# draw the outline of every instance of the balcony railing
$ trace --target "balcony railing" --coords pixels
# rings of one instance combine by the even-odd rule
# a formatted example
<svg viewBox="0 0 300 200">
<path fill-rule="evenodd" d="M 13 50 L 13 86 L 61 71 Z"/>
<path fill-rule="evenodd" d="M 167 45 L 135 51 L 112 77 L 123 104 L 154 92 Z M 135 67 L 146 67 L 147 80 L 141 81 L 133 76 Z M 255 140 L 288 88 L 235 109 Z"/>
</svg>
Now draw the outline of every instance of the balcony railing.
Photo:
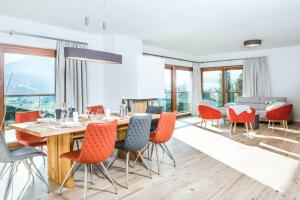
<svg viewBox="0 0 300 200">
<path fill-rule="evenodd" d="M 5 124 L 14 123 L 15 119 L 15 114 L 16 112 L 25 111 L 38 110 L 42 108 L 42 109 L 46 109 L 48 112 L 48 116 L 54 116 L 55 104 L 55 94 L 24 94 L 20 95 L 6 95 L 5 98 L 6 113 L 5 118 Z"/>
</svg>

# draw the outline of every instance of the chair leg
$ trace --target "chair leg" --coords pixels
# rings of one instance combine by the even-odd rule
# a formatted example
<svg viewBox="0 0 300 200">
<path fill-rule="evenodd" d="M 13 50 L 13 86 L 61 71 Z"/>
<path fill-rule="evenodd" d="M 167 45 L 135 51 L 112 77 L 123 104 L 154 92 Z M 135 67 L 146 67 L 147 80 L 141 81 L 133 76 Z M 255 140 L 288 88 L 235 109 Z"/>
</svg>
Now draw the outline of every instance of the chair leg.
<svg viewBox="0 0 300 200">
<path fill-rule="evenodd" d="M 47 193 L 49 193 L 49 186 L 47 182 L 44 178 L 43 176 L 36 166 L 32 159 L 29 159 L 29 161 L 30 161 L 32 165 L 34 170 L 33 169 L 33 173 L 35 171 L 36 174 L 39 179 L 46 185 L 47 189 Z"/>
<path fill-rule="evenodd" d="M 90 165 L 90 183 L 93 184 L 93 167 L 94 166 Z"/>
<path fill-rule="evenodd" d="M 220 123 L 218 119 L 217 121 L 217 125 L 219 129 L 221 128 L 220 125 Z"/>
<path fill-rule="evenodd" d="M 0 171 L 0 180 L 5 173 L 5 171 L 7 164 L 7 163 L 3 163 L 3 165 Z"/>
<path fill-rule="evenodd" d="M 148 153 L 148 160 L 150 155 L 150 150 L 149 145 L 150 147 L 151 142 L 148 142 L 148 145 L 140 152 L 142 156 L 143 154 L 147 149 Z M 139 155 L 137 155 L 135 160 L 134 161 L 133 165 L 135 165 L 139 157 Z"/>
<path fill-rule="evenodd" d="M 205 129 L 207 126 L 207 120 L 203 120 L 205 121 Z"/>
<path fill-rule="evenodd" d="M 87 185 L 88 171 L 87 164 L 83 165 L 85 166 L 85 170 L 84 185 L 84 200 L 86 200 L 87 192 Z"/>
<path fill-rule="evenodd" d="M 247 135 L 249 131 L 248 128 L 248 123 L 245 123 L 247 133 Z"/>
<path fill-rule="evenodd" d="M 233 122 L 230 122 L 230 133 L 232 133 L 232 130 Z"/>
<path fill-rule="evenodd" d="M 80 149 L 79 140 L 80 139 L 77 139 L 75 140 L 77 149 L 78 151 Z"/>
<path fill-rule="evenodd" d="M 236 132 L 236 122 L 234 122 L 234 126 L 233 131 L 234 135 Z"/>
<path fill-rule="evenodd" d="M 28 164 L 26 160 L 24 160 L 23 163 L 24 165 L 27 169 L 29 173 L 29 179 L 28 179 L 29 181 L 30 177 L 32 177 L 32 181 L 34 185 L 34 176 L 32 171 L 31 164 Z"/>
<path fill-rule="evenodd" d="M 285 120 L 283 120 L 282 123 L 284 131 L 285 131 L 286 127 L 285 122 Z"/>
<path fill-rule="evenodd" d="M 251 132 L 253 131 L 253 128 L 252 123 L 249 123 Z"/>
<path fill-rule="evenodd" d="M 156 158 L 157 163 L 158 175 L 160 175 L 160 171 L 159 162 L 159 157 L 157 145 L 155 142 L 156 157 L 157 159 Z"/>
<path fill-rule="evenodd" d="M 3 200 L 6 200 L 8 198 L 9 192 L 10 189 L 12 184 L 14 172 L 16 165 L 15 161 L 14 163 L 13 161 L 10 166 L 9 178 L 6 186 L 5 193 Z"/>
<path fill-rule="evenodd" d="M 129 155 L 130 155 L 128 151 L 126 154 L 126 187 L 128 190 L 128 180 L 129 166 Z"/>
<path fill-rule="evenodd" d="M 103 170 L 109 180 L 112 184 L 114 188 L 115 192 L 116 195 L 118 193 L 117 188 L 114 182 L 109 173 L 102 162 L 100 163 Z"/>
<path fill-rule="evenodd" d="M 163 145 L 167 151 L 168 153 L 168 154 L 173 161 L 174 165 L 175 168 L 176 166 L 176 162 L 171 152 L 166 144 L 164 143 Z"/>
<path fill-rule="evenodd" d="M 150 169 L 149 168 L 142 155 L 138 150 L 137 152 L 139 157 L 141 161 L 144 165 L 146 169 L 147 169 L 149 174 L 149 178 L 152 178 Z"/>
<path fill-rule="evenodd" d="M 65 184 L 69 178 L 70 177 L 73 175 L 78 168 L 72 173 L 72 171 L 74 168 L 76 164 L 74 161 L 68 173 L 63 182 L 61 186 L 60 185 L 59 193 L 61 196 L 62 189 Z"/>
<path fill-rule="evenodd" d="M 276 127 L 275 126 L 274 119 L 272 122 L 272 128 Z"/>
<path fill-rule="evenodd" d="M 151 146 L 151 150 L 150 159 L 148 160 L 152 161 L 153 152 L 154 150 L 154 145 L 156 145 L 152 142 Z"/>
<path fill-rule="evenodd" d="M 268 123 L 268 130 L 270 130 L 271 120 L 269 120 Z"/>
<path fill-rule="evenodd" d="M 290 128 L 288 127 L 288 123 L 286 119 L 285 121 L 286 129 Z"/>
<path fill-rule="evenodd" d="M 118 156 L 118 150 L 119 152 L 118 148 L 113 155 L 112 158 L 108 164 L 106 168 L 109 169 L 110 165 L 111 167 L 112 165 L 116 160 Z"/>
<path fill-rule="evenodd" d="M 43 162 L 45 167 L 46 162 L 45 157 L 43 157 Z M 38 148 L 43 152 L 44 152 L 44 150 L 42 146 Z"/>
</svg>

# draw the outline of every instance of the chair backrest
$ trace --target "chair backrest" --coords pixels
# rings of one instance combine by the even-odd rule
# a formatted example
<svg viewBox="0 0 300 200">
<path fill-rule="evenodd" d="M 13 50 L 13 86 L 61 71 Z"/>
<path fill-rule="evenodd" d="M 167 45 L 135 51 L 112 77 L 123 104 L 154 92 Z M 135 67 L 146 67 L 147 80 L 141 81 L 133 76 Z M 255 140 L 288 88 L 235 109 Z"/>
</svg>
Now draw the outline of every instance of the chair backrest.
<svg viewBox="0 0 300 200">
<path fill-rule="evenodd" d="M 96 105 L 94 106 L 89 106 L 88 108 L 90 113 L 88 114 L 95 114 L 99 111 L 100 114 L 104 114 L 104 106 L 102 105 Z"/>
<path fill-rule="evenodd" d="M 40 116 L 39 115 L 39 111 L 30 111 L 26 112 L 16 112 L 15 115 L 15 119 L 16 123 L 32 122 L 37 120 Z M 16 131 L 16 139 L 18 140 L 22 140 L 28 138 L 26 137 L 31 137 L 31 135 L 20 131 Z"/>
<path fill-rule="evenodd" d="M 290 116 L 291 117 L 293 110 L 293 104 L 287 104 L 285 105 L 284 105 L 278 108 L 268 111 L 267 111 L 266 115 L 267 119 L 274 120 L 289 120 Z"/>
<path fill-rule="evenodd" d="M 168 141 L 171 138 L 175 128 L 176 116 L 176 112 L 163 112 L 160 116 L 156 133 L 154 139 L 155 142 L 163 143 Z"/>
<path fill-rule="evenodd" d="M 150 128 L 152 116 L 149 114 L 144 114 L 146 115 L 139 116 L 135 116 L 131 117 L 125 137 L 124 148 L 125 151 L 138 151 L 145 147 L 149 140 Z"/>
<path fill-rule="evenodd" d="M 157 114 L 161 114 L 163 110 L 163 107 L 161 106 L 148 106 L 146 110 L 146 113 Z M 158 123 L 158 119 L 153 119 L 151 122 L 151 132 L 154 132 L 157 128 Z"/>
<path fill-rule="evenodd" d="M 81 150 L 80 154 L 77 160 L 77 162 L 81 163 L 90 164 L 95 164 L 101 162 L 105 160 L 112 154 L 114 147 L 116 139 L 116 137 L 117 119 L 113 121 L 108 123 L 93 123 L 89 124 L 87 128 L 85 133 Z"/>
<path fill-rule="evenodd" d="M 161 114 L 163 110 L 163 107 L 161 106 L 148 106 L 146 110 L 146 113 L 157 114 Z"/>
<path fill-rule="evenodd" d="M 220 119 L 222 118 L 222 114 L 221 111 L 218 110 L 210 106 L 200 104 L 199 106 L 198 104 L 198 108 L 199 116 L 203 119 Z"/>
<path fill-rule="evenodd" d="M 254 108 L 251 108 L 251 113 L 249 113 L 246 111 L 243 112 L 238 115 L 236 114 L 232 108 L 228 108 L 227 111 L 227 113 L 229 121 L 233 122 L 242 123 L 249 123 L 253 122 L 255 117 L 256 111 Z"/>
<path fill-rule="evenodd" d="M 8 162 L 12 159 L 10 159 L 10 155 L 5 139 L 3 134 L 2 133 L 1 131 L 0 133 L 0 162 Z"/>
</svg>

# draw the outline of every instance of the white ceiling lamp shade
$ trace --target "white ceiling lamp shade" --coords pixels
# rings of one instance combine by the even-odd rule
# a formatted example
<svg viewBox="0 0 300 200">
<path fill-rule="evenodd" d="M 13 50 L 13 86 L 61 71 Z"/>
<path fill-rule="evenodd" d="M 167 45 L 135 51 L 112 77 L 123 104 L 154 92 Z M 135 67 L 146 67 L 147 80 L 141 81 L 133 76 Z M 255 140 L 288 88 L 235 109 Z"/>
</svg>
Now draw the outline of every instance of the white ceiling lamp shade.
<svg viewBox="0 0 300 200">
<path fill-rule="evenodd" d="M 91 61 L 103 63 L 118 64 L 122 64 L 122 55 L 107 52 L 101 51 L 88 49 L 80 48 L 66 47 L 64 48 L 65 58 L 78 60 Z"/>
<path fill-rule="evenodd" d="M 244 46 L 247 47 L 260 47 L 262 45 L 262 41 L 259 39 L 254 39 L 252 40 L 248 40 L 244 41 Z"/>
</svg>

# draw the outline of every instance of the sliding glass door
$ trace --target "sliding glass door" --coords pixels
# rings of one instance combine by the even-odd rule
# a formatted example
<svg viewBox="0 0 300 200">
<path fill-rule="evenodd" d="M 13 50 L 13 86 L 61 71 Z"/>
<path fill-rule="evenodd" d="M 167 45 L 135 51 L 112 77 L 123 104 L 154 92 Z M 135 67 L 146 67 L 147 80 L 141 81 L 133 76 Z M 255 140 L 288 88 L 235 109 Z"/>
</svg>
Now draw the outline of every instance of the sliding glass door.
<svg viewBox="0 0 300 200">
<path fill-rule="evenodd" d="M 188 67 L 176 66 L 170 65 L 166 65 L 165 72 L 165 98 L 162 98 L 158 100 L 160 106 L 163 106 L 164 110 L 168 112 L 175 111 L 180 114 L 190 113 L 191 109 L 192 82 L 192 68 Z"/>
<path fill-rule="evenodd" d="M 223 96 L 222 77 L 222 71 L 217 70 L 215 71 L 203 71 L 202 76 L 203 82 L 202 80 L 203 94 L 203 99 L 208 100 L 212 106 L 218 107 L 223 105 Z"/>
<path fill-rule="evenodd" d="M 167 112 L 171 112 L 172 110 L 172 71 L 169 69 L 165 69 L 164 75 L 165 79 L 165 83 L 164 87 L 165 97 L 163 98 L 158 99 L 158 102 L 160 106 L 163 106 L 163 110 Z"/>
<path fill-rule="evenodd" d="M 228 69 L 230 70 L 225 70 L 226 86 L 226 102 L 236 102 L 237 97 L 242 96 L 243 78 L 242 69 Z"/>
<path fill-rule="evenodd" d="M 55 101 L 55 50 L 43 49 L 10 45 L 0 45 L 0 70 L 1 78 L 0 85 L 2 89 L 1 94 L 0 107 L 1 119 L 5 117 L 5 128 L 11 123 L 15 122 L 15 112 L 38 110 L 42 109 L 47 111 L 47 117 L 54 117 Z M 15 142 L 15 137 L 14 132 L 11 130 L 5 130 L 6 140 L 9 142 Z"/>
<path fill-rule="evenodd" d="M 242 96 L 242 89 L 243 81 L 242 66 L 231 66 L 229 67 L 212 67 L 202 68 L 202 91 L 203 99 L 209 101 L 210 105 L 217 107 L 222 106 L 227 103 L 232 103 L 236 102 L 237 97 Z"/>
<path fill-rule="evenodd" d="M 177 70 L 176 73 L 176 104 L 177 112 L 180 113 L 188 113 L 191 111 L 191 107 L 192 87 L 192 71 L 181 70 Z"/>
</svg>

